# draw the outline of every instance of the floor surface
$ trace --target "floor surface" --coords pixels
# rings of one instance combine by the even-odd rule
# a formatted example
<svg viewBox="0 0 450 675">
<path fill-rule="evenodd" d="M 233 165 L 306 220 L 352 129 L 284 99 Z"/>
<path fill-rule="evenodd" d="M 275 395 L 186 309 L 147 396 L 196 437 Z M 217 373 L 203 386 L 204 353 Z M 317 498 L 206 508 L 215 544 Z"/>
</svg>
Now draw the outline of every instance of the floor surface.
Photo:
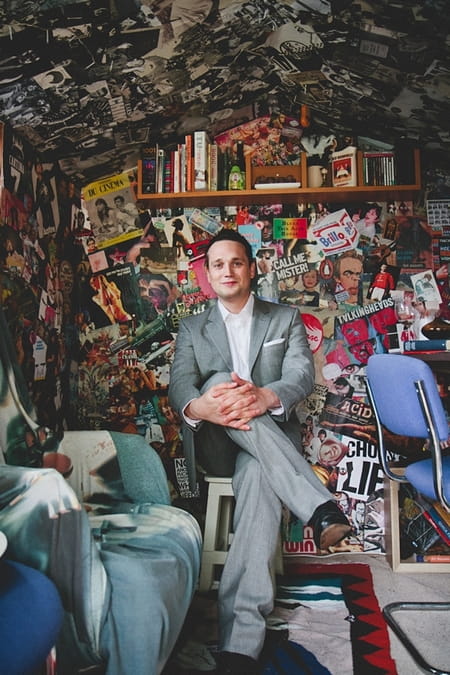
<svg viewBox="0 0 450 675">
<path fill-rule="evenodd" d="M 357 554 L 341 554 L 320 558 L 320 563 L 354 563 L 358 562 L 369 564 L 371 568 L 375 592 L 381 608 L 390 602 L 403 601 L 419 601 L 450 602 L 450 564 L 448 573 L 415 573 L 393 572 L 384 555 Z M 430 664 L 446 673 L 450 673 L 450 612 L 419 613 L 414 611 L 401 614 L 402 627 L 414 638 L 416 645 Z M 203 671 L 190 668 L 188 662 L 183 665 L 169 663 L 162 675 L 196 675 L 204 671 L 214 675 L 208 662 L 209 654 L 208 649 L 202 650 L 202 645 L 215 642 L 217 637 L 216 596 L 215 591 L 208 594 L 196 594 L 182 639 L 185 645 L 187 640 L 192 644 L 194 650 L 200 650 L 196 656 L 197 661 L 204 656 Z M 418 675 L 423 672 L 415 663 L 395 634 L 389 629 L 391 644 L 391 655 L 396 663 L 398 675 Z M 318 561 L 317 557 L 300 557 L 293 560 L 310 564 Z M 351 675 L 338 670 L 332 675 Z"/>
</svg>

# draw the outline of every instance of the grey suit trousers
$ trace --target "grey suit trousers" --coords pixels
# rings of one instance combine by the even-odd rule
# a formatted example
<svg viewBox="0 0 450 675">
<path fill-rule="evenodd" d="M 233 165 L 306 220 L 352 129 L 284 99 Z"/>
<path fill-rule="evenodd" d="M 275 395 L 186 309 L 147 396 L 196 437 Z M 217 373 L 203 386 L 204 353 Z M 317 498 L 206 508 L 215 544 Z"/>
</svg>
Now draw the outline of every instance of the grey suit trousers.
<svg viewBox="0 0 450 675">
<path fill-rule="evenodd" d="M 215 473 L 215 464 L 220 464 L 219 473 L 223 475 L 233 475 L 233 489 L 236 501 L 234 520 L 234 535 L 224 568 L 219 589 L 219 614 L 220 650 L 237 652 L 257 658 L 263 645 L 265 634 L 265 618 L 273 608 L 274 592 L 270 569 L 275 555 L 280 525 L 282 502 L 305 523 L 320 504 L 333 497 L 316 476 L 311 467 L 285 433 L 268 413 L 251 421 L 249 432 L 205 423 L 194 436 L 197 456 L 208 472 Z M 217 374 L 203 386 L 202 393 L 214 384 L 229 379 L 229 373 Z"/>
</svg>

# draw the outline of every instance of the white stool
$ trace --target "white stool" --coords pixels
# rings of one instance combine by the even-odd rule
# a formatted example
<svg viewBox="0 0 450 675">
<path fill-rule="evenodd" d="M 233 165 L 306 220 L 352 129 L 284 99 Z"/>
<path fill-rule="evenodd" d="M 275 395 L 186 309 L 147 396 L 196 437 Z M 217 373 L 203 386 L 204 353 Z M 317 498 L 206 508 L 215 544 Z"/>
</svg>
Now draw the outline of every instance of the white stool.
<svg viewBox="0 0 450 675">
<path fill-rule="evenodd" d="M 205 480 L 208 484 L 208 492 L 205 521 L 203 545 L 199 583 L 199 591 L 207 591 L 211 589 L 214 581 L 215 566 L 224 565 L 233 534 L 232 530 L 234 503 L 231 477 L 221 477 L 206 475 Z M 280 536 L 278 549 L 275 564 L 275 573 L 283 575 L 283 562 Z"/>
</svg>

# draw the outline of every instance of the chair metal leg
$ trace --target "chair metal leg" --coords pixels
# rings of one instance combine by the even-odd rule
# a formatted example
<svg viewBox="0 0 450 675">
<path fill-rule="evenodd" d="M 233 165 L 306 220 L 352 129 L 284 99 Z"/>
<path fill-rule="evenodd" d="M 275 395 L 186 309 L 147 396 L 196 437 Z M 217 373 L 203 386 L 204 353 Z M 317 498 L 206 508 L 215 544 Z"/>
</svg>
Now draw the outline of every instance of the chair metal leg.
<svg viewBox="0 0 450 675">
<path fill-rule="evenodd" d="M 426 610 L 450 611 L 450 603 L 430 602 L 395 602 L 387 605 L 383 608 L 383 615 L 390 626 L 420 668 L 425 672 L 435 675 L 450 675 L 450 669 L 444 670 L 436 668 L 427 662 L 393 616 L 393 612 L 405 610 L 427 611 Z"/>
</svg>

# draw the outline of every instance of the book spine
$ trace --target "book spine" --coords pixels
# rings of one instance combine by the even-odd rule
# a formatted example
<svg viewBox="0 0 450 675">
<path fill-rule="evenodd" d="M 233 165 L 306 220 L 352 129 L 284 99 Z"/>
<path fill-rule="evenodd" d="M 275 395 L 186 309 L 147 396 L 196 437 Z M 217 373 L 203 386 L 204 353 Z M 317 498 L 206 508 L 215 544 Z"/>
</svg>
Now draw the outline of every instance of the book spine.
<svg viewBox="0 0 450 675">
<path fill-rule="evenodd" d="M 194 134 L 194 190 L 206 190 L 208 185 L 207 181 L 208 169 L 207 165 L 208 157 L 208 142 L 206 132 L 202 131 L 196 131 Z"/>
<path fill-rule="evenodd" d="M 416 554 L 415 558 L 416 562 L 425 563 L 425 562 L 432 563 L 450 563 L 450 554 L 441 554 L 443 555 L 435 554 L 428 554 L 426 555 Z"/>
<path fill-rule="evenodd" d="M 389 184 L 388 171 L 388 159 L 389 158 L 385 157 L 383 159 L 383 185 L 385 186 Z"/>
<path fill-rule="evenodd" d="M 443 505 L 439 502 L 435 501 L 432 505 L 438 513 L 441 518 L 445 521 L 446 525 L 450 528 L 450 513 L 446 511 Z"/>
<path fill-rule="evenodd" d="M 408 340 L 404 342 L 404 351 L 446 351 L 450 349 L 450 340 L 441 339 L 435 338 L 437 339 L 417 340 Z"/>
<path fill-rule="evenodd" d="M 142 154 L 142 192 L 147 194 L 156 193 L 156 147 L 149 147 L 144 150 Z"/>
<path fill-rule="evenodd" d="M 367 151 L 363 153 L 363 166 L 367 168 L 364 177 L 365 184 L 368 185 L 380 186 L 381 185 L 385 186 L 394 184 L 392 166 L 393 168 L 394 154 L 391 152 L 371 152 Z"/>
<path fill-rule="evenodd" d="M 180 192 L 186 192 L 186 146 L 183 142 L 180 146 Z"/>
<path fill-rule="evenodd" d="M 428 510 L 430 515 L 439 528 L 444 534 L 446 538 L 448 544 L 450 541 L 450 527 L 440 515 L 436 509 L 432 505 Z"/>
<path fill-rule="evenodd" d="M 218 148 L 218 190 L 225 190 L 225 180 L 224 178 L 226 170 L 225 164 L 226 158 L 226 154 L 224 150 Z"/>
<path fill-rule="evenodd" d="M 389 185 L 395 185 L 395 179 L 396 181 L 395 174 L 395 160 L 394 156 L 393 156 L 389 158 Z"/>
<path fill-rule="evenodd" d="M 165 151 L 161 148 L 157 148 L 157 183 L 156 190 L 158 193 L 162 193 L 164 188 L 164 171 L 165 155 Z"/>
<path fill-rule="evenodd" d="M 185 137 L 185 155 L 186 191 L 191 192 L 193 188 L 193 138 L 191 134 L 187 134 Z"/>
<path fill-rule="evenodd" d="M 173 192 L 176 193 L 180 192 L 180 153 L 178 148 L 174 150 L 173 171 Z"/>
<path fill-rule="evenodd" d="M 446 534 L 441 528 L 431 514 L 430 511 L 424 510 L 423 515 L 428 522 L 434 529 L 437 533 L 441 539 L 446 545 L 450 545 L 450 538 Z"/>
<path fill-rule="evenodd" d="M 218 191 L 218 147 L 216 143 L 211 143 L 209 146 L 209 165 L 208 178 L 209 190 L 214 191 Z"/>
<path fill-rule="evenodd" d="M 164 193 L 169 193 L 173 191 L 173 175 L 172 168 L 173 162 L 172 155 L 168 154 L 165 158 L 164 163 L 163 188 Z"/>
</svg>

